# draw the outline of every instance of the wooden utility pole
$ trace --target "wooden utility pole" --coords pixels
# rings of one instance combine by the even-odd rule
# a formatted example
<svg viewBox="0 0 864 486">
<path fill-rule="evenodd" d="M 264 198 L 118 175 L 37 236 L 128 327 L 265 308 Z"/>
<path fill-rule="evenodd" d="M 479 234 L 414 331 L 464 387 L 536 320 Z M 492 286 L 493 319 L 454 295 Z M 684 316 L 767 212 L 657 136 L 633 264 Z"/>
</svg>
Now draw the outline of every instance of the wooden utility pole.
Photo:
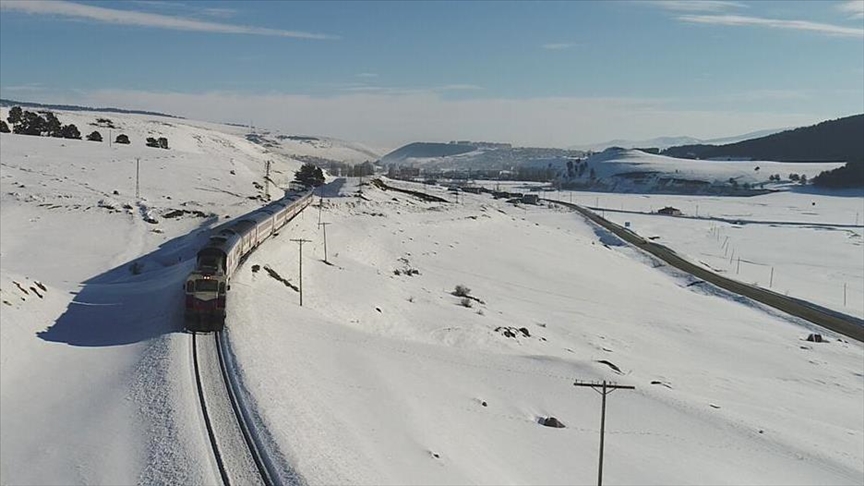
<svg viewBox="0 0 864 486">
<path fill-rule="evenodd" d="M 327 249 L 326 227 L 326 226 L 332 223 L 324 222 L 322 222 L 318 224 L 323 230 L 324 252 L 324 262 L 328 264 Z"/>
<path fill-rule="evenodd" d="M 269 184 L 270 178 L 271 164 L 271 160 L 266 160 L 265 163 L 265 175 L 264 179 L 265 185 L 265 197 L 267 201 L 270 201 Z"/>
<path fill-rule="evenodd" d="M 140 158 L 136 158 L 136 200 L 140 199 L 140 188 L 139 184 L 140 168 Z"/>
<path fill-rule="evenodd" d="M 302 268 L 302 247 L 305 242 L 311 242 L 311 240 L 304 239 L 300 238 L 301 239 L 291 239 L 291 241 L 299 242 L 299 286 L 300 302 L 300 306 L 304 305 L 303 304 L 303 291 Z"/>
<path fill-rule="evenodd" d="M 635 389 L 635 386 L 623 385 L 619 385 L 605 380 L 601 383 L 585 382 L 581 382 L 577 380 L 573 386 L 586 387 L 590 387 L 602 395 L 602 402 L 599 457 L 598 478 L 598 486 L 602 486 L 603 464 L 604 444 L 605 426 L 606 404 L 606 396 L 617 389 Z"/>
<path fill-rule="evenodd" d="M 319 203 L 318 224 L 320 228 L 321 223 L 321 219 L 323 204 L 323 186 L 319 186 Z"/>
</svg>

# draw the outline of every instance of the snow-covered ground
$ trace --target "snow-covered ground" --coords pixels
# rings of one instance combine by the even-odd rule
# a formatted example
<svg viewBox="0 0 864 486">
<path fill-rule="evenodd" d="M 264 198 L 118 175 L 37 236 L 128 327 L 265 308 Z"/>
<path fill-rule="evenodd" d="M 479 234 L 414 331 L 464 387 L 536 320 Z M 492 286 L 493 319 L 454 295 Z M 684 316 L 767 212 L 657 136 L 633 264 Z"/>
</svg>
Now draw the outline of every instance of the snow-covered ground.
<svg viewBox="0 0 864 486">
<path fill-rule="evenodd" d="M 811 179 L 823 171 L 839 168 L 843 163 L 803 163 L 760 161 L 723 161 L 682 159 L 647 153 L 637 150 L 622 150 L 613 148 L 586 158 L 582 163 L 585 167 L 571 177 L 563 177 L 562 181 L 583 188 L 616 192 L 665 192 L 691 194 L 718 193 L 731 193 L 748 189 L 764 188 L 769 189 L 781 188 L 790 184 L 790 175 L 794 174 Z M 772 176 L 780 176 L 777 183 L 768 179 Z"/>
<path fill-rule="evenodd" d="M 864 193 L 857 191 L 822 193 L 785 191 L 750 197 L 726 197 L 598 193 L 561 191 L 546 193 L 550 198 L 594 207 L 608 219 L 621 225 L 629 223 L 632 230 L 672 248 L 691 259 L 730 277 L 813 302 L 860 318 L 864 317 Z M 683 211 L 682 218 L 655 214 L 657 210 L 669 206 Z"/>
<path fill-rule="evenodd" d="M 354 191 L 344 186 L 341 197 L 326 197 L 321 219 L 326 222 L 330 265 L 323 263 L 323 240 L 314 208 L 271 244 L 256 251 L 237 277 L 229 333 L 250 390 L 274 439 L 310 483 L 417 484 L 587 484 L 595 480 L 599 397 L 590 390 L 572 387 L 572 381 L 609 379 L 637 386 L 636 392 L 618 392 L 609 398 L 606 474 L 608 483 L 665 484 L 721 484 L 854 483 L 863 480 L 862 345 L 834 339 L 821 348 L 802 341 L 809 330 L 790 320 L 729 298 L 687 286 L 688 279 L 666 273 L 626 247 L 616 246 L 572 213 L 540 207 L 515 207 L 482 195 L 465 195 L 462 205 L 425 203 L 406 195 L 367 189 L 368 201 L 348 196 Z M 288 235 L 314 240 L 304 247 L 304 307 L 298 307 L 298 294 L 262 272 L 252 273 L 250 264 L 266 265 L 297 284 L 298 252 Z M 539 418 L 552 415 L 566 423 L 567 429 L 549 429 L 538 424 Z M 479 300 L 462 301 L 450 293 L 461 283 Z M 600 360 L 619 366 L 619 375 Z"/>
<path fill-rule="evenodd" d="M 509 205 L 485 195 L 462 195 L 461 204 L 433 203 L 367 186 L 359 198 L 355 181 L 337 180 L 328 189 L 320 215 L 326 225 L 329 265 L 324 262 L 318 207 L 312 206 L 250 257 L 236 275 L 229 298 L 228 336 L 246 390 L 276 455 L 311 484 L 590 484 L 596 480 L 600 396 L 588 389 L 573 387 L 573 380 L 612 380 L 637 387 L 609 396 L 604 479 L 608 484 L 862 484 L 864 470 L 864 346 L 824 331 L 830 343 L 805 342 L 810 326 L 700 286 L 659 266 L 563 209 Z M 0 134 L 0 480 L 1 484 L 208 484 L 218 481 L 193 391 L 188 336 L 181 332 L 181 287 L 205 225 L 257 208 L 264 160 L 274 159 L 277 183 L 286 183 L 298 165 L 244 139 L 242 129 L 192 121 L 110 114 L 134 140 L 131 146 Z M 304 307 L 298 307 L 298 293 L 253 266 L 262 264 L 298 285 L 298 236 L 313 240 L 303 248 Z M 170 151 L 143 147 L 142 136 L 168 136 Z M 59 114 L 61 121 L 85 125 L 95 114 Z M 546 428 L 537 422 L 548 415 L 560 419 L 567 428 Z M 141 165 L 141 201 L 135 199 L 135 158 Z M 829 251 L 846 252 L 836 240 L 818 240 Z M 456 284 L 469 287 L 471 298 L 451 296 Z M 173 210 L 191 211 L 169 219 Z"/>
</svg>

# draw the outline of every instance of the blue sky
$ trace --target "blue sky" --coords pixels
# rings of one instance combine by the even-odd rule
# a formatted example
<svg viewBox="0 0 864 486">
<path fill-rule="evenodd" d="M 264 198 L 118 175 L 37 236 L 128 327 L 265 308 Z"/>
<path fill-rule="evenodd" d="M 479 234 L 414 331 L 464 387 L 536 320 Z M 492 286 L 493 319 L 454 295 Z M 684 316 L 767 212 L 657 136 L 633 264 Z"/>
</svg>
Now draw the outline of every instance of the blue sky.
<svg viewBox="0 0 864 486">
<path fill-rule="evenodd" d="M 647 138 L 660 135 L 725 136 L 756 130 L 813 123 L 823 119 L 864 112 L 864 0 L 796 2 L 675 1 L 567 2 L 173 2 L 151 1 L 97 2 L 0 2 L 0 96 L 11 99 L 153 109 L 211 121 L 249 122 L 282 130 L 337 136 L 388 148 L 410 140 L 489 139 L 523 144 L 564 146 L 616 138 Z"/>
</svg>

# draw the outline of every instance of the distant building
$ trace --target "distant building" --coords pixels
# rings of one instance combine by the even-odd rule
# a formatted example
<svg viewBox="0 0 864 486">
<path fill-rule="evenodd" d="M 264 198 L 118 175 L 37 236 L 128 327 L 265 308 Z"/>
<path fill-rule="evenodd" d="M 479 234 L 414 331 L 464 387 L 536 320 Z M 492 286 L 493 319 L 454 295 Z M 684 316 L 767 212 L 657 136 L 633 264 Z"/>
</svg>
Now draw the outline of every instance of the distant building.
<svg viewBox="0 0 864 486">
<path fill-rule="evenodd" d="M 669 206 L 658 210 L 657 213 L 660 214 L 674 216 L 680 216 L 683 214 L 682 211 L 676 208 Z"/>
<path fill-rule="evenodd" d="M 539 196 L 536 194 L 524 194 L 521 198 L 522 203 L 527 204 L 535 204 L 533 205 L 539 204 Z"/>
</svg>

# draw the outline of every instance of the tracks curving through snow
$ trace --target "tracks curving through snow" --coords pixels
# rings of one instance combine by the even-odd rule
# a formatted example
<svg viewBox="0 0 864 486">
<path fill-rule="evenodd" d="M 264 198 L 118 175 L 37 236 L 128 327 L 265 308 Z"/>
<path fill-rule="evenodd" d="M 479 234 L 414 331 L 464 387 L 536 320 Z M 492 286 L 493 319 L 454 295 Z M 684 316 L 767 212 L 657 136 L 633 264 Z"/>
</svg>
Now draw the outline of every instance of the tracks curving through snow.
<svg viewBox="0 0 864 486">
<path fill-rule="evenodd" d="M 278 484 L 278 475 L 254 431 L 249 413 L 239 398 L 237 382 L 232 371 L 222 331 L 208 335 L 192 333 L 192 356 L 196 387 L 206 430 L 222 483 L 226 486 L 237 485 L 259 485 L 269 486 Z"/>
</svg>

